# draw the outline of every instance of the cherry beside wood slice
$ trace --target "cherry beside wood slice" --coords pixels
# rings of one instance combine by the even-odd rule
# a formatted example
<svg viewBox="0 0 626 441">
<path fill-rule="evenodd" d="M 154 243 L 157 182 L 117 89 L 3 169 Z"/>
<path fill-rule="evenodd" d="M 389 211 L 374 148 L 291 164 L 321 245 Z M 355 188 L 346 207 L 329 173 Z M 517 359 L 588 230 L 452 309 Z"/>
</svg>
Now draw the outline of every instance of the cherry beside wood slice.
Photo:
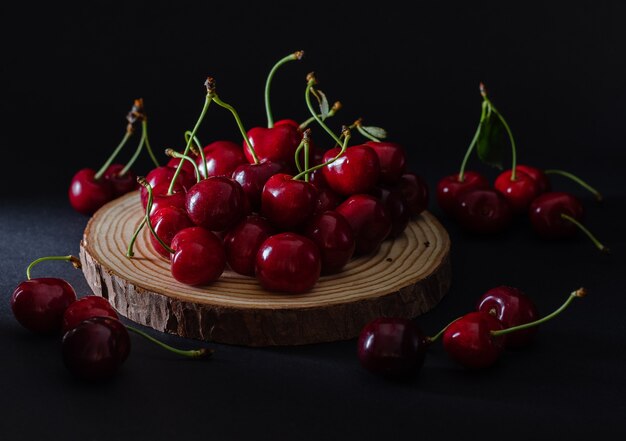
<svg viewBox="0 0 626 441">
<path fill-rule="evenodd" d="M 377 254 L 353 259 L 340 274 L 321 277 L 313 291 L 297 295 L 268 292 L 261 288 L 256 279 L 239 275 L 227 270 L 216 283 L 203 287 L 191 287 L 178 282 L 170 275 L 169 262 L 154 253 L 145 228 L 135 245 L 135 258 L 126 258 L 127 245 L 143 214 L 138 193 L 133 192 L 105 205 L 89 220 L 81 243 L 80 254 L 84 275 L 93 292 L 108 299 L 118 312 L 132 320 L 159 330 L 186 337 L 222 343 L 251 346 L 294 345 L 350 339 L 356 337 L 367 322 L 381 316 L 415 317 L 434 307 L 448 290 L 450 284 L 449 235 L 433 215 L 426 212 L 410 223 L 403 234 L 394 240 L 385 241 Z"/>
</svg>

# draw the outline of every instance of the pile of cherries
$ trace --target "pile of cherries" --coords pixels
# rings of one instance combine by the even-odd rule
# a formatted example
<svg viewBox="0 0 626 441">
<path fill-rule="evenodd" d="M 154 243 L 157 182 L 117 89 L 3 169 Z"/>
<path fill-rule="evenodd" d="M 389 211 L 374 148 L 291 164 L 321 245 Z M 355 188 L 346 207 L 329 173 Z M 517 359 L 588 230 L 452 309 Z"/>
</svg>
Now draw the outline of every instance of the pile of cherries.
<svg viewBox="0 0 626 441">
<path fill-rule="evenodd" d="M 336 103 L 331 110 L 313 74 L 308 74 L 305 93 L 306 105 L 313 116 L 301 124 L 289 119 L 274 122 L 266 93 L 267 126 L 245 129 L 235 109 L 218 96 L 213 78 L 207 78 L 205 104 L 193 130 L 185 133 L 186 145 L 182 153 L 167 149 L 170 160 L 167 165 L 157 167 L 138 180 L 141 185 L 141 202 L 146 215 L 129 243 L 127 255 L 132 258 L 134 244 L 141 229 L 147 226 L 151 230 L 150 240 L 156 253 L 170 261 L 172 276 L 179 282 L 190 285 L 206 285 L 218 279 L 227 266 L 239 274 L 255 277 L 263 288 L 273 292 L 302 293 L 313 288 L 321 275 L 339 272 L 354 257 L 376 252 L 384 240 L 401 235 L 412 217 L 418 216 L 428 205 L 428 186 L 421 177 L 406 170 L 406 152 L 400 144 L 381 140 L 386 134 L 380 128 L 363 126 L 360 119 L 337 135 L 323 122 L 341 107 Z M 196 134 L 211 102 L 230 111 L 243 138 L 243 146 L 228 140 L 217 140 L 202 148 Z M 324 150 L 313 144 L 311 129 L 305 126 L 314 121 L 329 135 L 334 147 Z M 364 143 L 350 146 L 352 128 L 369 139 Z M 277 65 L 302 56 L 298 51 L 281 60 Z M 312 97 L 318 100 L 319 112 L 312 107 Z"/>
<path fill-rule="evenodd" d="M 514 138 L 507 123 L 488 98 L 484 87 L 481 83 L 481 92 L 483 99 L 483 117 L 462 162 L 459 173 L 442 178 L 437 184 L 436 197 L 439 206 L 444 213 L 452 218 L 466 231 L 481 234 L 491 234 L 500 233 L 510 227 L 517 215 L 527 214 L 533 229 L 540 237 L 548 239 L 558 239 L 572 236 L 579 230 L 586 234 L 601 252 L 609 252 L 607 248 L 583 225 L 584 209 L 582 202 L 570 192 L 553 191 L 549 176 L 558 175 L 571 179 L 594 194 L 597 200 L 603 199 L 599 192 L 574 174 L 561 170 L 542 170 L 533 166 L 517 164 L 517 156 Z M 489 143 L 496 144 L 490 137 L 480 138 L 490 128 L 485 124 L 487 111 L 493 114 L 493 120 L 505 128 L 510 142 L 512 153 L 512 168 L 499 173 L 492 186 L 486 177 L 476 171 L 466 170 L 468 159 L 477 145 L 482 142 L 487 150 L 491 147 Z"/>
<path fill-rule="evenodd" d="M 526 347 L 532 343 L 539 325 L 555 317 L 568 307 L 572 300 L 586 296 L 586 290 L 581 288 L 571 293 L 563 305 L 549 315 L 539 318 L 536 306 L 529 297 L 517 288 L 506 286 L 498 286 L 486 292 L 477 301 L 476 311 L 471 312 L 455 320 L 434 336 L 427 338 L 414 321 L 402 318 L 391 317 L 379 318 L 370 322 L 361 331 L 357 345 L 358 358 L 362 366 L 374 373 L 390 378 L 403 379 L 415 376 L 422 368 L 428 348 L 442 336 L 443 346 L 450 358 L 467 369 L 480 369 L 489 367 L 495 363 L 506 349 L 516 349 Z"/>
<path fill-rule="evenodd" d="M 91 381 L 105 380 L 113 376 L 130 354 L 131 343 L 129 336 L 129 330 L 176 354 L 191 358 L 205 358 L 213 352 L 205 348 L 194 350 L 179 350 L 159 341 L 140 330 L 122 323 L 116 311 L 106 299 L 93 295 L 88 295 L 78 299 L 74 288 L 64 279 L 51 277 L 31 278 L 31 268 L 42 261 L 59 260 L 71 262 L 76 268 L 80 268 L 80 261 L 72 255 L 43 257 L 32 262 L 26 269 L 27 279 L 18 284 L 11 297 L 10 302 L 14 317 L 25 328 L 37 334 L 55 334 L 62 333 L 61 351 L 64 364 L 71 374 L 79 378 Z"/>
</svg>

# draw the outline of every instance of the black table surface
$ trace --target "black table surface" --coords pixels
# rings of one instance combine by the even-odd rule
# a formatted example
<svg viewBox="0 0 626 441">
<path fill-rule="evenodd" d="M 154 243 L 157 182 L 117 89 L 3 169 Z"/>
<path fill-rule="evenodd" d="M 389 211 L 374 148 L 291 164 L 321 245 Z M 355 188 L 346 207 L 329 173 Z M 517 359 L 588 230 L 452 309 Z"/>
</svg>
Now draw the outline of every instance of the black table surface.
<svg viewBox="0 0 626 441">
<path fill-rule="evenodd" d="M 417 16 L 389 3 L 374 11 L 333 6 L 315 13 L 281 7 L 206 5 L 125 4 L 121 6 L 45 7 L 37 12 L 15 9 L 3 15 L 2 35 L 8 45 L 2 72 L 6 98 L 2 102 L 4 168 L 0 184 L 0 349 L 0 439 L 228 439 L 447 439 L 464 436 L 505 439 L 585 438 L 622 440 L 626 433 L 626 308 L 624 211 L 626 188 L 621 181 L 626 157 L 624 129 L 624 7 L 617 1 L 600 6 L 534 9 L 517 6 L 419 6 Z M 219 75 L 221 98 L 237 104 L 254 97 L 254 106 L 239 106 L 243 121 L 263 121 L 262 87 L 271 62 L 296 49 L 306 49 L 305 66 L 289 65 L 275 80 L 276 112 L 303 120 L 307 115 L 302 103 L 304 73 L 314 69 L 331 100 L 341 99 L 345 106 L 333 127 L 360 117 L 387 128 L 391 138 L 408 146 L 409 168 L 423 176 L 433 190 L 439 178 L 456 171 L 481 111 L 477 83 L 485 80 L 496 104 L 507 117 L 516 134 L 521 162 L 576 172 L 603 192 L 603 204 L 567 180 L 554 177 L 554 188 L 578 195 L 586 207 L 586 224 L 613 252 L 602 255 L 582 234 L 560 242 L 537 239 L 523 216 L 505 233 L 492 238 L 465 234 L 431 202 L 429 207 L 451 234 L 452 286 L 438 306 L 414 320 L 428 334 L 434 334 L 451 320 L 473 309 L 477 298 L 488 289 L 503 284 L 519 287 L 532 297 L 542 314 L 557 308 L 572 290 L 584 285 L 590 293 L 557 318 L 541 326 L 534 345 L 524 350 L 507 351 L 494 367 L 477 372 L 465 370 L 450 360 L 440 345 L 431 347 L 420 375 L 407 382 L 393 382 L 373 375 L 358 365 L 355 340 L 293 347 L 251 348 L 192 341 L 143 328 L 147 332 L 177 347 L 209 346 L 217 351 L 211 361 L 185 361 L 133 335 L 131 355 L 112 381 L 93 385 L 72 378 L 61 362 L 60 338 L 34 336 L 20 326 L 10 312 L 9 297 L 31 261 L 44 255 L 76 254 L 88 218 L 72 211 L 65 194 L 72 175 L 79 167 L 100 165 L 123 133 L 125 111 L 137 93 L 147 100 L 154 143 L 160 147 L 180 145 L 181 131 L 192 126 L 203 99 L 202 84 L 207 73 Z M 66 278 L 81 296 L 91 293 L 81 273 L 62 263 L 44 263 L 33 272 Z M 201 139 L 239 136 L 229 116 L 212 108 L 211 123 L 201 131 Z M 493 179 L 499 173 L 472 158 L 470 165 Z M 17 38 L 26 28 L 36 37 L 37 45 Z M 143 156 L 135 170 L 146 173 L 150 164 Z"/>
</svg>

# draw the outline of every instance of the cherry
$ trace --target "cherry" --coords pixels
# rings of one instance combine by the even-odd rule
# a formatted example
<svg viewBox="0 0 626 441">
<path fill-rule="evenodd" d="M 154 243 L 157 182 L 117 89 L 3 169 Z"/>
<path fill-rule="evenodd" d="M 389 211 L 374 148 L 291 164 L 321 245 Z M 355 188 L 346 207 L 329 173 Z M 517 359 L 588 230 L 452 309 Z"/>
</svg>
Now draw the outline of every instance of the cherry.
<svg viewBox="0 0 626 441">
<path fill-rule="evenodd" d="M 173 187 L 173 191 L 169 191 L 172 180 L 176 173 L 176 169 L 166 166 L 162 166 L 153 169 L 144 177 L 153 190 L 154 197 L 166 196 L 176 193 L 181 193 L 195 185 L 196 181 L 192 174 L 188 174 L 181 169 L 181 171 Z M 147 195 L 147 191 L 145 187 L 141 187 L 141 199 L 143 207 L 146 208 Z"/>
<path fill-rule="evenodd" d="M 501 193 L 491 189 L 476 189 L 461 193 L 458 197 L 455 217 L 461 227 L 469 232 L 481 234 L 494 234 L 502 231 L 508 227 L 511 223 L 513 218 L 513 214 L 509 203 Z"/>
<path fill-rule="evenodd" d="M 256 257 L 256 277 L 263 288 L 270 291 L 293 293 L 302 293 L 311 290 L 319 278 L 321 270 L 321 262 L 320 251 L 313 241 L 296 233 L 279 233 L 268 238 L 261 244 Z"/>
<path fill-rule="evenodd" d="M 450 216 L 454 217 L 458 203 L 458 199 L 461 194 L 470 190 L 479 190 L 491 188 L 489 182 L 483 175 L 473 171 L 465 171 L 463 177 L 458 174 L 448 176 L 441 179 L 437 184 L 436 195 L 437 201 L 439 206 L 444 213 Z"/>
<path fill-rule="evenodd" d="M 380 182 L 387 184 L 397 184 L 406 170 L 406 163 L 407 163 L 405 150 L 400 144 L 387 141 L 381 141 L 377 142 L 373 141 L 369 141 L 364 144 L 373 149 L 379 158 L 380 168 Z"/>
<path fill-rule="evenodd" d="M 357 346 L 357 352 L 359 360 L 362 366 L 370 371 L 387 377 L 400 379 L 407 378 L 418 373 L 423 365 L 428 344 L 420 329 L 410 320 L 402 318 L 386 317 L 372 320 L 363 327 L 359 335 Z"/>
<path fill-rule="evenodd" d="M 201 156 L 198 156 L 196 160 L 200 173 L 203 178 L 214 176 L 222 176 L 231 177 L 235 169 L 242 164 L 247 164 L 246 158 L 242 149 L 239 145 L 233 142 L 224 140 L 220 140 L 211 143 L 204 148 L 204 154 L 206 162 L 206 169 Z"/>
<path fill-rule="evenodd" d="M 324 166 L 323 171 L 326 180 L 331 189 L 344 196 L 369 192 L 376 184 L 380 174 L 380 163 L 376 152 L 370 147 L 366 145 L 359 145 L 348 147 L 343 154 L 333 161 Z M 324 163 L 331 161 L 340 153 L 341 148 L 334 148 L 327 151 L 324 155 L 323 159 Z"/>
<path fill-rule="evenodd" d="M 316 216 L 309 222 L 304 231 L 304 235 L 313 241 L 319 248 L 321 257 L 322 273 L 326 274 L 330 274 L 338 272 L 349 262 L 355 251 L 355 244 L 354 234 L 350 225 L 341 214 L 333 211 L 327 211 Z"/>
<path fill-rule="evenodd" d="M 246 164 L 240 165 L 232 172 L 232 179 L 240 184 L 250 203 L 252 209 L 258 212 L 261 208 L 261 197 L 263 188 L 267 181 L 270 177 L 283 171 L 283 167 L 280 163 L 269 161 L 264 161 L 257 164 Z"/>
<path fill-rule="evenodd" d="M 153 208 L 150 220 L 158 237 L 166 244 L 170 246 L 173 238 L 180 230 L 194 226 L 184 209 L 170 206 L 165 206 L 154 210 Z M 162 256 L 169 260 L 170 256 L 170 252 L 163 247 L 155 237 L 151 234 L 150 240 L 155 251 Z"/>
<path fill-rule="evenodd" d="M 382 202 L 376 198 L 370 195 L 359 194 L 350 197 L 337 207 L 335 211 L 344 216 L 350 225 L 354 233 L 356 244 L 355 255 L 369 254 L 377 250 L 390 233 L 392 229 L 392 221 L 390 215 Z"/>
<path fill-rule="evenodd" d="M 578 229 L 584 232 L 592 241 L 600 251 L 609 252 L 609 249 L 599 242 L 595 237 L 581 222 L 584 216 L 584 209 L 582 204 L 576 197 L 569 193 L 561 192 L 549 192 L 541 195 L 533 201 L 530 207 L 529 215 L 532 227 L 537 234 L 543 238 L 554 239 L 569 237 L 575 234 Z"/>
<path fill-rule="evenodd" d="M 51 260 L 63 260 L 71 262 L 76 268 L 80 268 L 80 262 L 75 256 L 52 256 L 36 259 L 26 269 L 27 280 L 19 283 L 13 292 L 10 301 L 12 311 L 16 319 L 24 328 L 37 333 L 52 333 L 60 331 L 64 312 L 76 299 L 76 293 L 72 286 L 64 280 L 59 278 L 31 278 L 30 273 L 32 267 L 41 262 Z"/>
<path fill-rule="evenodd" d="M 107 317 L 119 319 L 118 314 L 106 298 L 94 295 L 87 295 L 77 300 L 68 306 L 63 315 L 62 326 L 62 332 L 65 333 L 74 328 L 84 320 L 95 317 Z"/>
<path fill-rule="evenodd" d="M 182 158 L 178 158 L 174 157 L 167 161 L 169 162 L 165 165 L 170 168 L 176 169 L 181 162 L 182 162 L 181 168 L 185 173 L 186 174 L 192 176 L 195 174 L 195 170 L 192 164 Z"/>
<path fill-rule="evenodd" d="M 508 328 L 532 322 L 538 319 L 538 313 L 536 307 L 532 301 L 527 295 L 517 288 L 506 286 L 499 286 L 489 290 L 479 298 L 477 306 L 477 311 L 488 313 L 497 318 Z M 535 326 L 520 331 L 508 334 L 506 340 L 506 348 L 517 348 L 525 346 L 531 343 L 536 333 L 538 328 Z"/>
<path fill-rule="evenodd" d="M 105 179 L 104 177 L 96 178 L 96 171 L 90 168 L 83 168 L 74 175 L 71 182 L 68 195 L 71 206 L 80 213 L 86 215 L 91 215 L 97 211 L 102 206 L 113 199 L 114 195 L 113 187 L 110 180 Z"/>
<path fill-rule="evenodd" d="M 518 172 L 521 172 L 531 177 L 535 182 L 537 190 L 537 195 L 545 193 L 551 190 L 551 184 L 549 179 L 547 175 L 541 169 L 527 165 L 518 164 L 517 167 Z"/>
<path fill-rule="evenodd" d="M 392 227 L 391 231 L 388 237 L 394 238 L 403 233 L 409 222 L 411 214 L 409 210 L 408 204 L 399 187 L 383 186 L 377 186 L 370 194 L 378 198 L 383 204 L 391 217 Z"/>
<path fill-rule="evenodd" d="M 340 204 L 344 201 L 344 198 L 329 188 L 318 188 L 317 193 L 317 198 L 313 215 L 318 215 L 330 210 L 333 210 Z"/>
<path fill-rule="evenodd" d="M 407 203 L 408 209 L 411 216 L 417 216 L 427 209 L 429 201 L 429 189 L 427 184 L 424 179 L 414 173 L 406 173 L 401 176 L 399 187 Z"/>
<path fill-rule="evenodd" d="M 62 352 L 64 364 L 73 375 L 89 381 L 99 381 L 107 379 L 113 376 L 126 359 L 130 351 L 130 338 L 127 330 L 119 320 L 109 317 L 94 317 L 83 321 L 64 335 L 62 341 Z"/>
<path fill-rule="evenodd" d="M 171 257 L 171 274 L 179 282 L 190 285 L 205 285 L 218 279 L 222 273 L 226 264 L 223 242 L 213 232 L 201 227 L 190 227 L 179 231 L 173 238 L 171 242 L 171 248 L 174 252 Z"/>
<path fill-rule="evenodd" d="M 249 143 L 254 149 L 260 161 L 269 161 L 287 164 L 293 163 L 295 152 L 302 138 L 302 133 L 297 126 L 286 122 L 282 123 L 278 122 L 272 128 L 256 127 L 251 128 L 247 133 L 247 138 Z M 250 149 L 248 143 L 244 143 L 244 153 L 250 164 L 255 162 Z"/>
<path fill-rule="evenodd" d="M 240 185 L 236 182 L 229 178 L 221 176 L 214 176 L 201 181 L 189 189 L 186 198 L 186 209 L 189 217 L 193 223 L 213 231 L 222 231 L 235 224 L 242 218 L 245 213 L 245 195 Z"/>
<path fill-rule="evenodd" d="M 512 171 L 508 170 L 501 173 L 496 179 L 494 183 L 495 189 L 501 193 L 508 201 L 514 213 L 519 214 L 527 212 L 528 208 L 533 200 L 539 193 L 539 188 L 536 180 L 523 172 L 517 166 L 517 171 L 515 179 L 512 178 Z"/>
<path fill-rule="evenodd" d="M 274 234 L 274 230 L 269 221 L 262 217 L 257 215 L 249 215 L 233 229 L 227 233 L 224 242 L 226 257 L 228 263 L 232 270 L 240 274 L 251 276 L 255 276 L 256 255 L 262 243 L 269 237 Z"/>
<path fill-rule="evenodd" d="M 106 170 L 104 174 L 104 178 L 110 181 L 113 191 L 113 196 L 118 197 L 137 189 L 138 185 L 136 179 L 137 177 L 135 173 L 130 170 L 122 174 L 125 168 L 124 164 L 111 164 Z"/>
<path fill-rule="evenodd" d="M 264 215 L 277 227 L 283 229 L 290 229 L 301 225 L 311 217 L 316 206 L 317 196 L 317 192 L 314 186 L 307 182 L 294 179 L 291 175 L 280 173 L 270 177 L 263 188 L 261 210 Z"/>
</svg>

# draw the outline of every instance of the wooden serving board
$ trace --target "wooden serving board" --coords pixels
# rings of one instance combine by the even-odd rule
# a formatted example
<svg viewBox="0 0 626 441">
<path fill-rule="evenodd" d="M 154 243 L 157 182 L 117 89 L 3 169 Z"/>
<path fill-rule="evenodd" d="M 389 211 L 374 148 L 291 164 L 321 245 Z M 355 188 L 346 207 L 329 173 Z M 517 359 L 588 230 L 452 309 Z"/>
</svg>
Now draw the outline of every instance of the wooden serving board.
<svg viewBox="0 0 626 441">
<path fill-rule="evenodd" d="M 367 322 L 381 316 L 415 317 L 434 307 L 448 290 L 450 284 L 449 235 L 433 215 L 426 212 L 409 224 L 402 236 L 384 242 L 377 254 L 353 259 L 340 274 L 321 277 L 314 289 L 307 293 L 294 295 L 264 291 L 255 279 L 226 270 L 218 281 L 208 286 L 192 287 L 177 282 L 171 275 L 168 261 L 153 252 L 146 227 L 135 244 L 135 258 L 126 258 L 127 245 L 143 214 L 137 191 L 106 204 L 88 222 L 79 250 L 85 278 L 95 294 L 105 297 L 125 317 L 158 330 L 186 337 L 222 343 L 251 346 L 294 345 L 350 339 L 356 337 Z"/>
</svg>

